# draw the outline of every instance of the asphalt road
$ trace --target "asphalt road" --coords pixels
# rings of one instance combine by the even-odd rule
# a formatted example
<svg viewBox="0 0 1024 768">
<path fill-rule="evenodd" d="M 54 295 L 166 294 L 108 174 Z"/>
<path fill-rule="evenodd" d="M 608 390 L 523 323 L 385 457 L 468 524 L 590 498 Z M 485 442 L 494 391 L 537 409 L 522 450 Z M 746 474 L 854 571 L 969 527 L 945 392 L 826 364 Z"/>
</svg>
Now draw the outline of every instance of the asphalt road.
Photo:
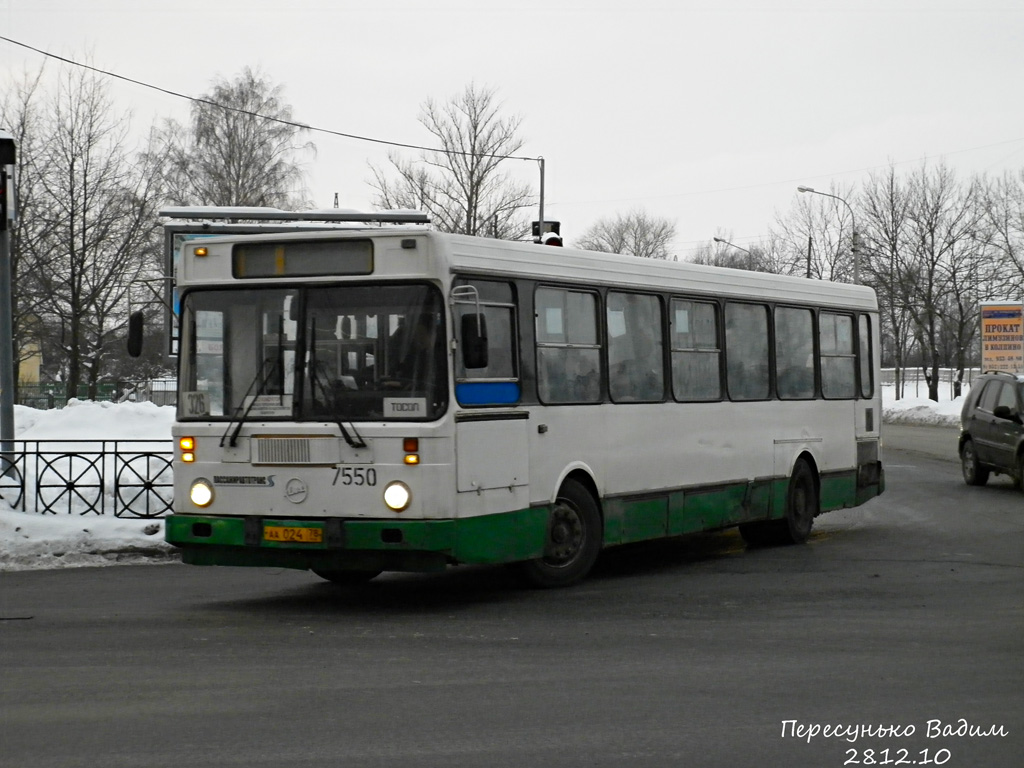
<svg viewBox="0 0 1024 768">
<path fill-rule="evenodd" d="M 955 448 L 898 447 L 905 438 L 887 431 L 887 494 L 861 508 L 819 517 L 807 546 L 747 550 L 733 531 L 606 552 L 595 574 L 581 586 L 561 591 L 519 590 L 503 568 L 456 569 L 440 575 L 388 575 L 360 589 L 336 588 L 311 574 L 174 565 L 0 573 L 0 766 L 743 766 L 943 765 L 1018 768 L 1024 754 L 1024 496 L 1004 480 L 967 488 L 954 458 Z"/>
<path fill-rule="evenodd" d="M 884 424 L 882 432 L 883 450 L 890 449 L 910 452 L 918 455 L 958 462 L 958 428 L 921 425 Z"/>
</svg>

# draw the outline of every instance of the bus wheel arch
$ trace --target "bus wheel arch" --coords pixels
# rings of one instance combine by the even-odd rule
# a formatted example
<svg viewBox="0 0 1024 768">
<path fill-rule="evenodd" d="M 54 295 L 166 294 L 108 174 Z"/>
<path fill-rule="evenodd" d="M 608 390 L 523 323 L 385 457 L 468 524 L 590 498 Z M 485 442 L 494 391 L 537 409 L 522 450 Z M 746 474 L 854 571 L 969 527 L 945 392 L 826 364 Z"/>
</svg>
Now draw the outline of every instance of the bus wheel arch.
<svg viewBox="0 0 1024 768">
<path fill-rule="evenodd" d="M 551 508 L 544 544 L 544 554 L 540 558 L 517 564 L 520 574 L 531 586 L 543 588 L 565 587 L 579 582 L 590 572 L 603 546 L 603 517 L 598 499 L 596 484 L 587 472 L 576 470 L 568 474 L 562 481 Z"/>
</svg>

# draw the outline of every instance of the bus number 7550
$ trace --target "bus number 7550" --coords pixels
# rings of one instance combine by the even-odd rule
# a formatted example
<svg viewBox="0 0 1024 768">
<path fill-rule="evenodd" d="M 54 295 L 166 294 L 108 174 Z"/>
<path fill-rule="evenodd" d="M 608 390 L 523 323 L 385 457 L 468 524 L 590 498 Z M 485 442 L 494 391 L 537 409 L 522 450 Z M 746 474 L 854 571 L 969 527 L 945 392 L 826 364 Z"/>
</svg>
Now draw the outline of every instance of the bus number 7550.
<svg viewBox="0 0 1024 768">
<path fill-rule="evenodd" d="M 337 467 L 334 479 L 332 485 L 353 486 L 376 486 L 377 482 L 377 474 L 375 468 L 349 467 Z"/>
</svg>

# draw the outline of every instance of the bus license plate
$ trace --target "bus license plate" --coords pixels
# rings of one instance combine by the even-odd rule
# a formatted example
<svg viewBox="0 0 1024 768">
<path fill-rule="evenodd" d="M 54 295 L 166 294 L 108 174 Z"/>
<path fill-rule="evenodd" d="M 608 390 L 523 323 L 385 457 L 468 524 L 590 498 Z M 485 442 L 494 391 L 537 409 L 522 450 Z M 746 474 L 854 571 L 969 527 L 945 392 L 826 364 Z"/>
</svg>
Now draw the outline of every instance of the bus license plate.
<svg viewBox="0 0 1024 768">
<path fill-rule="evenodd" d="M 318 527 L 278 526 L 266 526 L 263 530 L 263 539 L 266 541 L 292 543 L 312 543 L 317 544 L 323 542 L 323 529 Z"/>
</svg>

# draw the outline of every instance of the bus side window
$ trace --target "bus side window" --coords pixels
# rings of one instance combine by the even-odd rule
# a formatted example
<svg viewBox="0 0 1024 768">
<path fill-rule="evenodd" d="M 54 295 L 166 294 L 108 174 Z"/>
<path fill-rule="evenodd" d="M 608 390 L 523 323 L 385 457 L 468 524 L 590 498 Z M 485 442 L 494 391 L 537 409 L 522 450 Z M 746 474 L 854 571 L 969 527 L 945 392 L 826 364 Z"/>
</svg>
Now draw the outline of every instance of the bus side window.
<svg viewBox="0 0 1024 768">
<path fill-rule="evenodd" d="M 475 330 L 476 313 L 479 306 L 486 335 L 486 359 L 471 362 L 485 362 L 483 366 L 467 367 L 466 354 L 455 354 L 456 395 L 462 405 L 516 404 L 520 399 L 517 347 L 516 306 L 512 286 L 504 282 L 472 280 L 459 280 L 455 285 L 471 285 L 476 288 L 479 301 L 459 298 L 454 305 L 454 331 L 457 335 L 458 348 L 464 352 L 470 339 L 465 338 L 465 329 Z"/>
<path fill-rule="evenodd" d="M 821 312 L 819 318 L 819 340 L 821 360 L 822 393 L 825 398 L 836 399 L 850 399 L 856 396 L 856 375 L 853 332 L 853 320 L 851 316 L 828 312 Z"/>
<path fill-rule="evenodd" d="M 728 392 L 732 400 L 750 400 L 767 399 L 770 390 L 769 362 L 768 309 L 766 305 L 729 302 L 726 306 L 726 351 Z"/>
<path fill-rule="evenodd" d="M 860 397 L 868 398 L 872 397 L 874 385 L 873 378 L 873 352 L 870 319 L 868 315 L 861 314 L 858 318 L 858 349 L 860 373 Z"/>
<path fill-rule="evenodd" d="M 694 302 L 673 298 L 671 320 L 671 354 L 673 394 L 678 401 L 713 401 L 721 398 L 720 357 L 718 326 L 718 312 L 715 304 L 707 302 Z"/>
<path fill-rule="evenodd" d="M 780 399 L 806 399 L 813 398 L 815 393 L 814 374 L 814 350 L 813 315 L 810 309 L 780 307 L 775 310 L 775 320 L 776 368 L 777 372 L 776 391 Z"/>
<path fill-rule="evenodd" d="M 600 378 L 600 350 L 597 325 L 597 297 L 594 293 L 551 288 L 538 288 L 535 295 L 537 358 L 537 382 L 539 399 L 545 403 L 580 403 L 599 402 L 601 393 Z"/>
<path fill-rule="evenodd" d="M 655 296 L 608 292 L 607 320 L 609 371 L 609 390 L 612 400 L 618 402 L 649 402 L 662 400 L 664 395 L 664 377 L 662 347 L 662 324 L 659 298 Z"/>
</svg>

